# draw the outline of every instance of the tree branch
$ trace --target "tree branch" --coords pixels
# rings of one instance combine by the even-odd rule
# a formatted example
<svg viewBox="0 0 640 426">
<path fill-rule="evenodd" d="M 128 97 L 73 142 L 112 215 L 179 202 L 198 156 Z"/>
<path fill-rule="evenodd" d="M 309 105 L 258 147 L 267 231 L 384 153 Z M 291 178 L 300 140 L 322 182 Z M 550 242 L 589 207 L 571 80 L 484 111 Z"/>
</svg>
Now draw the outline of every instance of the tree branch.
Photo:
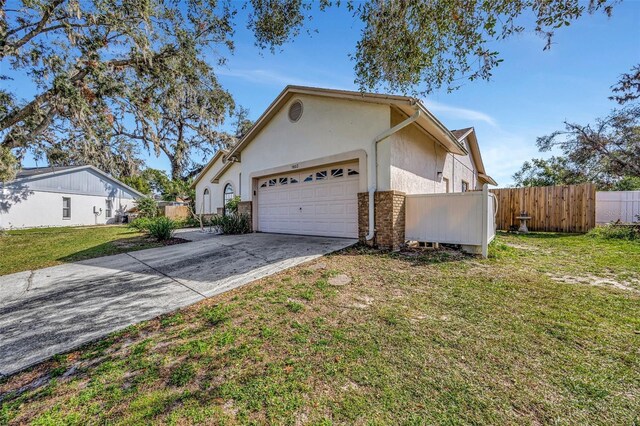
<svg viewBox="0 0 640 426">
<path fill-rule="evenodd" d="M 0 46 L 0 60 L 7 54 L 7 47 L 10 47 L 14 49 L 18 49 L 27 43 L 43 31 L 55 9 L 61 5 L 64 0 L 54 0 L 43 10 L 42 19 L 37 24 L 34 29 L 26 33 L 23 37 L 8 45 L 5 40 Z"/>
</svg>

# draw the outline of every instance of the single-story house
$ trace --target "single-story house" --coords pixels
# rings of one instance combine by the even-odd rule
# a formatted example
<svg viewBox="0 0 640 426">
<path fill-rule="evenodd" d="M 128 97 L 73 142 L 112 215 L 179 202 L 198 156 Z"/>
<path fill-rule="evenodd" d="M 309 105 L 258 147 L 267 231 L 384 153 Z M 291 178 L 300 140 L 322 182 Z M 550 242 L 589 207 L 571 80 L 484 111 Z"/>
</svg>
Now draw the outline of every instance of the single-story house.
<svg viewBox="0 0 640 426">
<path fill-rule="evenodd" d="M 81 166 L 24 168 L 18 172 L 15 180 L 0 184 L 0 228 L 7 229 L 38 227 L 71 226 L 119 223 L 126 210 L 134 206 L 135 200 L 144 195 L 93 166 Z"/>
<path fill-rule="evenodd" d="M 404 195 L 470 191 L 481 189 L 484 184 L 496 184 L 485 171 L 474 129 L 449 130 L 417 99 L 410 97 L 296 86 L 287 86 L 234 147 L 228 151 L 218 151 L 194 181 L 197 213 L 208 215 L 222 212 L 226 203 L 235 196 L 241 196 L 239 210 L 251 216 L 253 231 L 356 238 L 371 241 L 382 247 L 397 247 L 404 242 L 403 203 Z"/>
</svg>

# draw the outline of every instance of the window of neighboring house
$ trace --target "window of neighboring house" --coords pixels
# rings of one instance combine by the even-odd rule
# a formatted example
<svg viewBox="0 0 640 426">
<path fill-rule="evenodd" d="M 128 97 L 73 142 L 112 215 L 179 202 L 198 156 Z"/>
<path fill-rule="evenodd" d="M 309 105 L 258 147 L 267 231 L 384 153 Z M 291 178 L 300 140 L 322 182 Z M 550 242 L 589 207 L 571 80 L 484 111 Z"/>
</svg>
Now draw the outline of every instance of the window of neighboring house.
<svg viewBox="0 0 640 426">
<path fill-rule="evenodd" d="M 468 182 L 467 182 L 463 180 L 462 181 L 462 186 L 461 188 L 462 192 L 467 192 L 469 188 L 468 187 Z"/>
<path fill-rule="evenodd" d="M 449 181 L 449 179 L 447 178 L 443 178 L 443 182 L 445 187 L 445 192 L 448 193 L 450 192 Z"/>
<path fill-rule="evenodd" d="M 233 187 L 231 183 L 229 183 L 225 185 L 224 190 L 224 200 L 223 198 L 224 204 L 225 209 L 227 204 L 227 203 L 233 199 L 234 197 L 234 192 Z"/>
<path fill-rule="evenodd" d="M 71 217 L 71 199 L 68 197 L 64 197 L 62 198 L 63 202 L 63 206 L 62 213 L 63 219 L 70 219 Z"/>
<path fill-rule="evenodd" d="M 112 200 L 107 199 L 106 201 L 105 208 L 105 218 L 111 218 L 112 216 Z"/>
</svg>

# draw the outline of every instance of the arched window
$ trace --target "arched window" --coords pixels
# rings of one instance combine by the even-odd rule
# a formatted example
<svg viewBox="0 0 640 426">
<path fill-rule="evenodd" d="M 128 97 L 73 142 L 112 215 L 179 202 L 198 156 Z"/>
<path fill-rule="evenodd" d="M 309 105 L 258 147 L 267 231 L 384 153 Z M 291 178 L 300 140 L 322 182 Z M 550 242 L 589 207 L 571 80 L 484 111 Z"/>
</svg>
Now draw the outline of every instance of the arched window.
<svg viewBox="0 0 640 426">
<path fill-rule="evenodd" d="M 203 199 L 201 209 L 201 213 L 203 214 L 210 213 L 211 209 L 211 201 L 210 192 L 208 188 L 205 188 L 203 192 Z"/>
<path fill-rule="evenodd" d="M 227 183 L 224 188 L 224 205 L 226 208 L 227 203 L 233 199 L 234 197 L 234 191 L 233 187 L 231 183 Z"/>
</svg>

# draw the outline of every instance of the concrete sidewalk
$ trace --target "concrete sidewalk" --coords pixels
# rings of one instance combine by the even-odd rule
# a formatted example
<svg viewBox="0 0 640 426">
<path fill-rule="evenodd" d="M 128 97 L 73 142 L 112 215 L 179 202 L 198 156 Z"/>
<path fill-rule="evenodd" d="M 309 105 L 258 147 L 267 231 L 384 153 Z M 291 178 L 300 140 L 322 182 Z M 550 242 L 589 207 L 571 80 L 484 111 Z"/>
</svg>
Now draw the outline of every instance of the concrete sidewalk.
<svg viewBox="0 0 640 426">
<path fill-rule="evenodd" d="M 268 234 L 250 234 L 234 236 L 216 236 L 208 234 L 192 235 L 194 242 L 104 257 L 37 270 L 0 276 L 0 375 L 9 375 L 46 359 L 55 354 L 65 352 L 127 326 L 177 309 L 353 244 L 356 240 L 333 238 Z M 190 240 L 190 232 L 177 235 Z"/>
</svg>

